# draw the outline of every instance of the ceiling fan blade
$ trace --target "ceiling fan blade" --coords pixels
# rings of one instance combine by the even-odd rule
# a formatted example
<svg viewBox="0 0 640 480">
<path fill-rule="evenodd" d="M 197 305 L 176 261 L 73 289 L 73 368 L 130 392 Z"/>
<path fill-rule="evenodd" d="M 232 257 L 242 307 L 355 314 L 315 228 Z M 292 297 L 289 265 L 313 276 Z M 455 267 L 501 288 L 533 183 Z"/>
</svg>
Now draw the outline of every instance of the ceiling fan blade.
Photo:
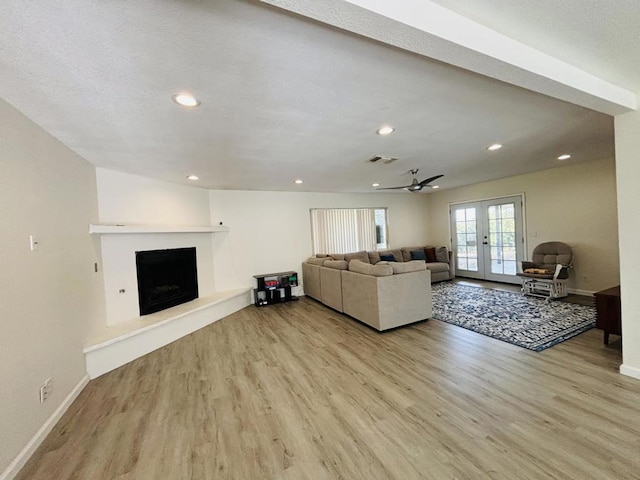
<svg viewBox="0 0 640 480">
<path fill-rule="evenodd" d="M 420 185 L 424 187 L 424 186 L 428 186 L 431 182 L 444 176 L 445 175 L 438 175 L 431 177 L 420 182 Z"/>
<path fill-rule="evenodd" d="M 408 185 L 406 186 L 390 187 L 378 188 L 375 190 L 380 190 L 397 189 L 406 189 L 413 186 L 414 185 Z"/>
</svg>

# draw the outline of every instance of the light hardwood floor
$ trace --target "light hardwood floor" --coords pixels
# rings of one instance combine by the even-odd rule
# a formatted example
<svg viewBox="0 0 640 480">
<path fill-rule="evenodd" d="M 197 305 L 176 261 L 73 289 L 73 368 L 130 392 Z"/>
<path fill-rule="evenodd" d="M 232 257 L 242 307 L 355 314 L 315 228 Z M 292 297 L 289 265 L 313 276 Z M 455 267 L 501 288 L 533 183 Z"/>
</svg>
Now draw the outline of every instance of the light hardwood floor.
<svg viewBox="0 0 640 480">
<path fill-rule="evenodd" d="M 304 297 L 300 302 L 260 308 L 252 306 L 176 342 L 90 382 L 19 475 L 19 480 L 110 479 L 243 479 L 368 479 L 640 479 L 640 381 L 619 375 L 620 341 L 604 347 L 600 330 L 592 330 L 542 352 L 531 352 L 433 319 L 382 334 Z"/>
</svg>

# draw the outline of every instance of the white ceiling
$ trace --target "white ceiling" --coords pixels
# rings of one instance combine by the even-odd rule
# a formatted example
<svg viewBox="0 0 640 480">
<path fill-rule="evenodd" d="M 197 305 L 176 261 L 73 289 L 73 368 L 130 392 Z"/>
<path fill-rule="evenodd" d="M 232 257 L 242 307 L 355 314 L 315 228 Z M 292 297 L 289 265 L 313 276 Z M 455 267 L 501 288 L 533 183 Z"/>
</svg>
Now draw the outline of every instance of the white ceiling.
<svg viewBox="0 0 640 480">
<path fill-rule="evenodd" d="M 192 185 L 185 177 L 193 172 L 201 177 L 197 186 L 228 189 L 369 192 L 374 181 L 388 187 L 410 183 L 409 168 L 420 168 L 419 178 L 445 174 L 438 182 L 443 189 L 554 167 L 559 153 L 572 152 L 571 163 L 613 156 L 613 121 L 611 116 L 470 72 L 267 6 L 245 0 L 171 1 L 60 0 L 45 2 L 4 1 L 0 5 L 0 96 L 96 166 Z M 634 1 L 520 1 L 517 8 L 505 0 L 438 0 L 440 4 L 570 63 L 623 87 L 640 91 L 640 62 L 634 62 L 638 36 L 624 12 L 639 13 Z M 172 103 L 171 94 L 184 90 L 194 92 L 203 103 L 198 109 L 187 110 Z M 601 10 L 619 19 L 614 35 L 597 18 Z M 371 165 L 366 160 L 375 155 L 399 157 L 391 165 Z M 388 122 L 398 129 L 391 137 L 375 136 L 375 129 Z M 555 13 L 572 28 L 557 32 Z M 506 145 L 492 154 L 484 148 L 495 141 Z M 302 186 L 293 185 L 295 178 L 305 179 Z M 603 38 L 587 41 L 590 32 Z"/>
</svg>

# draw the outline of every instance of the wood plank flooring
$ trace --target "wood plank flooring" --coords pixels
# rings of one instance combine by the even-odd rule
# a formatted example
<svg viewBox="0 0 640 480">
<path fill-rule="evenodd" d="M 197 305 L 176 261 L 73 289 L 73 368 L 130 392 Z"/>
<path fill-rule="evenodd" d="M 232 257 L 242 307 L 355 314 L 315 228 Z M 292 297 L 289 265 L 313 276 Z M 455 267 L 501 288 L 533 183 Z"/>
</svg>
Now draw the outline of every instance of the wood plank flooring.
<svg viewBox="0 0 640 480">
<path fill-rule="evenodd" d="M 261 308 L 252 306 L 90 382 L 18 476 L 18 480 L 256 479 L 399 479 L 640 479 L 640 381 L 619 375 L 620 344 L 602 345 L 602 332 L 594 329 L 542 352 L 532 352 L 433 319 L 381 334 L 308 298 L 298 302 Z"/>
</svg>

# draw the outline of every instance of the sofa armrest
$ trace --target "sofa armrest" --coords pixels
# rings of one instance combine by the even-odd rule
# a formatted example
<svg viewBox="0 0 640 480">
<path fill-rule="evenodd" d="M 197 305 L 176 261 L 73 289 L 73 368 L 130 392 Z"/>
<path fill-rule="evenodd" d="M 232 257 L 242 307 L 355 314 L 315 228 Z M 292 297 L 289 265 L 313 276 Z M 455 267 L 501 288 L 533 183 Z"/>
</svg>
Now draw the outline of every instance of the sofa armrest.
<svg viewBox="0 0 640 480">
<path fill-rule="evenodd" d="M 320 270 L 321 267 L 307 262 L 302 262 L 303 283 L 304 294 L 307 295 L 321 302 Z"/>
<path fill-rule="evenodd" d="M 343 309 L 345 313 L 381 331 L 428 318 L 432 316 L 432 304 L 430 274 L 430 270 L 425 270 L 379 277 L 343 270 L 342 274 Z"/>
</svg>

